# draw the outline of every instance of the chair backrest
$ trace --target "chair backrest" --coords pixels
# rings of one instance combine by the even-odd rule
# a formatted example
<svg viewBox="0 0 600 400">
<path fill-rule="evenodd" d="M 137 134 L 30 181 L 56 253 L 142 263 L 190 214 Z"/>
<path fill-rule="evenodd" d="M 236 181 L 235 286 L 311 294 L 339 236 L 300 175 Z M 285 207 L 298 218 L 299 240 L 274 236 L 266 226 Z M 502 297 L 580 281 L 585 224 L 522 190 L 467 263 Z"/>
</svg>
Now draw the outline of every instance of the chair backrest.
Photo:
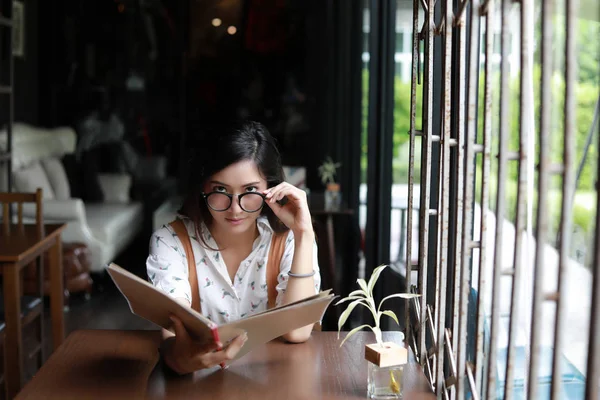
<svg viewBox="0 0 600 400">
<path fill-rule="evenodd" d="M 35 193 L 21 193 L 13 192 L 9 193 L 5 192 L 0 192 L 0 204 L 2 204 L 2 222 L 5 233 L 8 231 L 12 222 L 12 214 L 13 211 L 12 204 L 17 204 L 17 223 L 21 228 L 23 225 L 23 203 L 35 203 L 36 207 L 36 226 L 40 237 L 44 236 L 43 228 L 44 228 L 42 212 L 43 212 L 42 199 L 42 191 L 39 187 Z"/>
</svg>

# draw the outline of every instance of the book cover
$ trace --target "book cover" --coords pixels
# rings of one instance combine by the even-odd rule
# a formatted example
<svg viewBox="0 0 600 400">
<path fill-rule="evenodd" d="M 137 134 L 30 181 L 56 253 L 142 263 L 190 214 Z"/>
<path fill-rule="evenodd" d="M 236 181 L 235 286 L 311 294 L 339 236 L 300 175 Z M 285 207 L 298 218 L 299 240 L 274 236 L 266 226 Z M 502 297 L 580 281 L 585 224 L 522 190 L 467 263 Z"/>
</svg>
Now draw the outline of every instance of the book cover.
<svg viewBox="0 0 600 400">
<path fill-rule="evenodd" d="M 248 339 L 235 358 L 239 358 L 251 351 L 255 347 L 277 338 L 295 329 L 320 321 L 325 311 L 335 296 L 328 289 L 313 296 L 291 303 L 270 309 L 248 317 L 222 325 L 218 325 L 186 305 L 180 303 L 159 289 L 135 275 L 112 263 L 107 266 L 107 271 L 116 285 L 127 301 L 131 312 L 163 328 L 173 332 L 172 324 L 169 315 L 175 315 L 180 319 L 192 337 L 202 343 L 221 341 L 225 346 L 241 333 L 247 332 Z"/>
</svg>

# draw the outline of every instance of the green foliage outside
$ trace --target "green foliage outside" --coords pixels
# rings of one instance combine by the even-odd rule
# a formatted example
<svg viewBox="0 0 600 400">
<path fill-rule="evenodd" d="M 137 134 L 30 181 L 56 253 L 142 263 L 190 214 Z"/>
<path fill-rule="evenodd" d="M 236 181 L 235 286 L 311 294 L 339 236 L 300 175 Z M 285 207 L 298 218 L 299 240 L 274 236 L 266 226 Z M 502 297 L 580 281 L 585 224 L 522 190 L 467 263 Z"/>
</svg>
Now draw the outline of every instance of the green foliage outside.
<svg viewBox="0 0 600 400">
<path fill-rule="evenodd" d="M 411 87 L 410 82 L 402 82 L 399 77 L 395 77 L 394 88 L 394 109 L 393 158 L 393 183 L 408 183 L 408 178 L 409 159 Z M 367 178 L 367 157 L 368 151 L 367 140 L 368 118 L 368 94 L 369 76 L 368 69 L 364 67 L 362 77 L 363 90 L 362 113 L 362 141 L 363 145 L 361 159 L 361 182 L 366 184 Z M 416 123 L 416 130 L 421 129 L 422 102 L 422 96 L 419 90 L 417 96 Z M 419 151 L 418 148 L 420 141 L 417 139 L 417 148 L 415 160 L 415 178 L 417 181 L 420 173 Z"/>
<path fill-rule="evenodd" d="M 586 140 L 593 120 L 594 112 L 600 91 L 600 87 L 593 82 L 580 82 L 575 90 L 576 100 L 576 148 L 574 166 L 575 172 L 583 158 Z M 553 100 L 552 115 L 553 115 L 550 150 L 550 163 L 562 163 L 563 157 L 563 134 L 564 80 L 561 74 L 557 72 L 553 78 Z M 598 157 L 598 140 L 597 135 L 589 147 L 587 157 L 577 187 L 577 192 L 575 200 L 582 199 L 587 196 L 580 196 L 593 191 L 596 178 L 596 166 L 595 161 Z M 519 147 L 519 116 L 520 112 L 519 103 L 519 79 L 517 75 L 510 83 L 510 122 L 508 151 L 516 151 Z M 507 211 L 507 218 L 514 220 L 516 212 L 516 199 L 518 175 L 518 170 L 515 163 L 511 163 L 508 168 L 507 197 L 508 204 Z M 557 192 L 550 204 L 552 218 L 551 230 L 557 231 L 558 227 L 558 217 L 560 213 L 560 197 L 562 180 L 558 175 L 551 183 L 551 192 Z M 499 102 L 494 98 L 492 116 L 496 121 L 493 128 L 492 141 L 492 162 L 499 149 L 499 128 L 497 120 L 499 113 Z M 574 223 L 593 220 L 594 214 L 591 202 L 576 207 L 574 211 L 580 214 L 576 216 Z M 495 210 L 497 176 L 497 163 L 492 164 L 492 179 L 490 196 L 491 206 Z M 534 93 L 539 93 L 540 87 L 541 71 L 538 65 L 534 67 Z M 539 124 L 540 110 L 539 95 L 535 95 L 535 114 L 536 132 L 539 132 Z M 483 107 L 480 107 L 478 132 L 483 132 Z M 592 224 L 581 224 L 577 226 L 587 233 Z M 536 148 L 535 155 L 539 155 L 539 140 L 536 136 Z M 477 175 L 481 174 L 481 161 L 477 161 Z M 483 104 L 483 75 L 480 94 L 481 92 L 480 104 Z M 476 188 L 478 199 L 481 194 L 479 183 Z M 537 176 L 534 184 L 537 191 Z M 493 81 L 497 82 L 499 77 L 494 77 Z M 540 162 L 536 157 L 535 164 Z"/>
<path fill-rule="evenodd" d="M 576 120 L 575 125 L 575 156 L 574 163 L 575 175 L 583 158 L 587 137 L 593 121 L 595 108 L 600 95 L 600 76 L 598 66 L 600 62 L 600 41 L 588 39 L 592 37 L 600 37 L 600 24 L 593 21 L 579 20 L 578 51 L 578 79 L 575 91 Z M 594 187 L 595 186 L 598 154 L 598 135 L 594 134 L 576 189 L 573 210 L 573 226 L 575 231 L 581 232 L 588 242 L 592 238 L 596 211 Z M 563 48 L 556 47 L 553 52 L 556 56 L 551 86 L 552 96 L 551 124 L 550 163 L 563 163 L 564 95 L 565 91 Z M 515 151 L 519 148 L 520 108 L 519 104 L 520 78 L 517 74 L 510 82 L 510 104 L 509 151 Z M 550 240 L 556 239 L 561 213 L 562 181 L 561 176 L 555 176 L 551 182 L 548 202 L 550 222 Z M 508 180 L 506 184 L 507 218 L 514 221 L 516 213 L 516 206 L 518 171 L 514 162 L 508 167 Z M 492 115 L 496 119 L 492 131 L 492 161 L 498 152 L 499 125 L 496 117 L 500 115 L 499 102 L 499 72 L 492 79 L 493 106 Z M 541 75 L 538 53 L 533 71 L 535 127 L 536 136 L 539 132 Z M 495 209 L 497 181 L 497 162 L 492 168 L 490 200 L 491 209 Z M 537 194 L 537 173 L 534 182 L 535 197 L 533 202 L 535 215 L 538 203 Z M 483 107 L 479 106 L 479 132 L 483 132 Z M 557 28 L 557 43 L 564 43 L 564 32 Z M 483 104 L 483 86 L 484 78 L 482 74 L 480 84 L 480 105 Z M 535 156 L 539 156 L 539 138 L 536 137 Z M 480 185 L 476 185 L 477 199 L 481 194 Z M 481 174 L 481 161 L 477 162 L 477 173 Z M 540 162 L 536 157 L 535 166 Z M 557 24 L 563 23 L 557 19 Z"/>
<path fill-rule="evenodd" d="M 595 107 L 600 94 L 600 76 L 598 68 L 600 64 L 600 40 L 592 40 L 600 37 L 600 22 L 579 19 L 578 24 L 578 82 L 575 90 L 576 102 L 576 156 L 574 162 L 576 171 L 583 157 L 586 140 L 593 120 Z M 394 134 L 393 183 L 408 183 L 410 111 L 410 82 L 403 82 L 396 77 L 394 89 Z M 578 182 L 574 201 L 573 218 L 574 227 L 589 239 L 593 233 L 595 214 L 595 187 L 598 152 L 598 134 L 593 138 L 581 176 Z M 564 42 L 564 33 L 561 28 L 556 28 L 556 38 L 553 50 L 555 55 L 552 83 L 552 103 L 551 162 L 562 163 L 563 158 L 564 76 L 564 46 L 559 45 Z M 500 84 L 499 73 L 495 71 L 492 81 L 492 167 L 490 179 L 490 208 L 495 209 L 497 181 L 497 163 L 499 127 L 499 93 Z M 520 104 L 519 97 L 520 83 L 518 73 L 510 80 L 510 102 L 509 151 L 516 151 L 519 146 L 519 122 Z M 552 182 L 549 198 L 551 239 L 556 236 L 560 217 L 562 190 L 561 178 L 557 176 Z M 369 82 L 368 71 L 365 67 L 363 75 L 363 154 L 361 158 L 362 182 L 366 182 L 367 156 L 367 144 L 368 88 Z M 507 210 L 506 219 L 514 220 L 516 212 L 516 198 L 518 173 L 515 162 L 508 165 L 508 182 L 506 182 Z M 534 69 L 534 107 L 536 132 L 539 132 L 541 70 L 539 53 L 536 53 Z M 483 131 L 484 91 L 484 74 L 480 73 L 478 133 L 480 142 Z M 421 129 L 422 86 L 418 87 L 417 129 Z M 415 181 L 419 182 L 420 150 L 420 140 L 416 144 L 415 171 Z M 476 162 L 476 175 L 481 176 L 481 157 Z M 476 200 L 480 200 L 481 190 L 479 183 L 476 187 Z M 555 27 L 564 27 L 564 21 L 557 17 Z M 536 136 L 536 158 L 539 151 L 539 141 Z M 536 192 L 534 207 L 538 205 Z M 537 193 L 537 177 L 534 186 Z M 535 48 L 539 50 L 540 46 L 538 41 Z M 536 166 L 540 160 L 535 159 Z"/>
</svg>

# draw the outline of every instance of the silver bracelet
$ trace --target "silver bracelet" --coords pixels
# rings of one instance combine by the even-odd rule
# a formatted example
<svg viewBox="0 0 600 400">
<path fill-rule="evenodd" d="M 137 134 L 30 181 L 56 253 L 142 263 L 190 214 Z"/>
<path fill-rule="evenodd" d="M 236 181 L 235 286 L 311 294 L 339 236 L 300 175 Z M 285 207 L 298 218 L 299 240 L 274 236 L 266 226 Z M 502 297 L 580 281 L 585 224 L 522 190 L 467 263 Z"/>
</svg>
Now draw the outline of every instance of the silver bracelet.
<svg viewBox="0 0 600 400">
<path fill-rule="evenodd" d="M 288 276 L 294 278 L 305 278 L 314 276 L 316 272 L 314 269 L 311 273 L 301 274 L 297 274 L 290 272 L 288 272 Z"/>
</svg>

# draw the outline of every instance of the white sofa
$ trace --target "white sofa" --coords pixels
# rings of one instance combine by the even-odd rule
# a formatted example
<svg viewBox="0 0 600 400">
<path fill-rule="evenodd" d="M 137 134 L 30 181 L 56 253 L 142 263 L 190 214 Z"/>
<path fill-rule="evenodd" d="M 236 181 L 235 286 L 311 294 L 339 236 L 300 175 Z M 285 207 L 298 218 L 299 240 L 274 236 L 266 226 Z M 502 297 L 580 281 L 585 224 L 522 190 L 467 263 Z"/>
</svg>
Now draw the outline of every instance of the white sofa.
<svg viewBox="0 0 600 400">
<path fill-rule="evenodd" d="M 44 195 L 43 208 L 44 221 L 48 223 L 57 222 L 66 222 L 67 226 L 62 236 L 63 242 L 84 242 L 89 248 L 92 255 L 92 272 L 102 272 L 105 265 L 112 260 L 129 245 L 143 227 L 143 208 L 141 203 L 129 201 L 129 191 L 131 183 L 131 177 L 127 175 L 100 175 L 100 183 L 104 198 L 103 203 L 85 203 L 80 199 L 71 197 L 68 179 L 60 159 L 65 155 L 74 153 L 76 146 L 76 133 L 70 128 L 43 129 L 16 122 L 13 126 L 13 162 L 12 166 L 13 192 L 32 192 L 41 186 Z M 7 174 L 5 165 L 0 165 L 0 190 L 5 191 Z M 0 149 L 6 149 L 6 130 L 1 130 L 0 135 Z M 33 217 L 33 207 L 24 207 L 24 216 Z"/>
</svg>

